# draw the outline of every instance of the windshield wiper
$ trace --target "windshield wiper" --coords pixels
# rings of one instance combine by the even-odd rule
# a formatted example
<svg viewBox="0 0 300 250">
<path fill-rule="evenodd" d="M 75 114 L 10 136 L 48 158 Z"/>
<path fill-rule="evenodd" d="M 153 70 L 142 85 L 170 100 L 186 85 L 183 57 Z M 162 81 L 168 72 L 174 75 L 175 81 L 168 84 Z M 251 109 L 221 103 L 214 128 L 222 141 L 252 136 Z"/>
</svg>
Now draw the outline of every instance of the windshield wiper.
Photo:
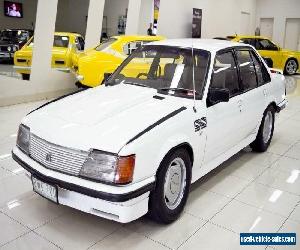
<svg viewBox="0 0 300 250">
<path fill-rule="evenodd" d="M 189 93 L 194 91 L 190 89 L 180 88 L 165 87 L 163 88 L 158 89 L 158 91 L 176 91 L 178 92 Z M 197 95 L 200 95 L 199 92 L 195 91 L 196 96 Z"/>
<path fill-rule="evenodd" d="M 149 88 L 149 86 L 139 83 L 129 82 L 124 82 L 124 84 L 133 85 L 143 87 L 145 87 Z"/>
</svg>

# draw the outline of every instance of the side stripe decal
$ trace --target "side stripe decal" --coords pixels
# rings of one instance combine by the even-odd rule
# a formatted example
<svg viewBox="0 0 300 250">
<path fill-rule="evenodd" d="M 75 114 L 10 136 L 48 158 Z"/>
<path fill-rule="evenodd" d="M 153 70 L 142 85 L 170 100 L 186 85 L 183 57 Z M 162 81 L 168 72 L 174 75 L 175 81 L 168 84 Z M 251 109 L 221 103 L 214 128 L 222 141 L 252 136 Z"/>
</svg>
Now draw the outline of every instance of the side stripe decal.
<svg viewBox="0 0 300 250">
<path fill-rule="evenodd" d="M 182 107 L 178 109 L 167 115 L 151 125 L 141 132 L 127 142 L 126 145 L 127 145 L 134 141 L 140 137 L 154 128 L 162 123 L 178 114 L 183 111 L 187 109 L 186 107 Z"/>
</svg>

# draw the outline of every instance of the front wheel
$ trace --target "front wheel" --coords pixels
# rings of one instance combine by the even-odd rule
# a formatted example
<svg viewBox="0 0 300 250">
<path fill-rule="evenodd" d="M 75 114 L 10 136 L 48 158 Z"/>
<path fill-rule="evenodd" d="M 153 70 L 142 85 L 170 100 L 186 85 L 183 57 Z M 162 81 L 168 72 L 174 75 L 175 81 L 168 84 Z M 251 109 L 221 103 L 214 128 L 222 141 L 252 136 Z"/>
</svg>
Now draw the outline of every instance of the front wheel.
<svg viewBox="0 0 300 250">
<path fill-rule="evenodd" d="M 298 69 L 298 61 L 297 63 L 296 59 L 288 59 L 285 66 L 284 73 L 288 75 L 292 75 L 296 73 Z"/>
<path fill-rule="evenodd" d="M 179 149 L 167 155 L 162 162 L 156 176 L 157 177 L 155 190 L 151 192 L 150 196 L 149 207 L 149 213 L 152 218 L 158 222 L 166 224 L 170 223 L 176 220 L 180 215 L 183 210 L 187 200 L 189 192 L 191 181 L 191 170 L 192 164 L 189 155 L 185 149 Z"/>
<path fill-rule="evenodd" d="M 274 108 L 270 105 L 265 111 L 263 117 L 257 136 L 254 142 L 250 144 L 251 147 L 253 151 L 260 152 L 265 152 L 269 146 L 271 142 L 273 135 L 274 130 L 275 112 Z"/>
</svg>

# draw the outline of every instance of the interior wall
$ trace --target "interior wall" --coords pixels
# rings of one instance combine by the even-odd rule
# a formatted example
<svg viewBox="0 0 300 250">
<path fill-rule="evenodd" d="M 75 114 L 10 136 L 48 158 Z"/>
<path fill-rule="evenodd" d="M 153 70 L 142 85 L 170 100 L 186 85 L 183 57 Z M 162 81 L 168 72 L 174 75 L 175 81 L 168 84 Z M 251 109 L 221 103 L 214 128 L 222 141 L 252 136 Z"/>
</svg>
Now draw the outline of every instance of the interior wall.
<svg viewBox="0 0 300 250">
<path fill-rule="evenodd" d="M 51 69 L 51 55 L 55 25 L 57 5 L 57 0 L 53 0 L 49 1 L 39 0 L 37 9 L 35 33 L 35 40 L 33 53 L 32 70 L 30 81 L 25 81 L 3 76 L 0 76 L 0 106 L 15 104 L 36 100 L 54 97 L 70 91 L 75 88 L 74 84 L 75 80 L 72 74 L 68 74 Z"/>
<path fill-rule="evenodd" d="M 4 14 L 3 4 L 4 0 L 0 0 L 0 29 L 4 29 L 8 28 L 9 29 L 13 28 L 30 29 L 34 28 L 35 24 L 36 11 L 37 7 L 37 0 L 18 0 L 18 2 L 23 3 L 23 18 L 18 18 L 6 17 Z"/>
<path fill-rule="evenodd" d="M 256 0 L 213 0 L 215 1 L 207 0 L 194 0 L 176 1 L 176 5 L 173 0 L 161 0 L 160 7 L 160 17 L 158 27 L 158 33 L 169 38 L 192 37 L 192 12 L 193 8 L 198 8 L 202 9 L 203 16 L 202 17 L 202 38 L 212 38 L 218 36 L 224 36 L 239 33 L 241 29 L 240 25 L 242 17 L 242 12 L 250 14 L 250 24 L 249 26 L 250 34 L 254 34 L 256 17 Z"/>
<path fill-rule="evenodd" d="M 57 12 L 56 25 L 55 27 L 56 31 L 60 31 L 65 32 L 63 31 L 75 32 L 79 33 L 84 36 L 86 31 L 88 11 L 89 5 L 89 0 L 59 0 L 58 3 Z"/>
<path fill-rule="evenodd" d="M 138 34 L 143 35 L 147 35 L 147 31 L 150 23 L 153 23 L 154 13 L 154 5 L 153 1 L 155 0 L 142 0 L 141 3 L 140 13 L 139 20 Z"/>
<path fill-rule="evenodd" d="M 274 18 L 273 41 L 277 43 L 281 46 L 285 45 L 284 44 L 285 27 L 286 23 L 286 18 L 300 18 L 300 0 L 257 0 L 257 8 L 256 12 L 257 14 L 257 18 L 256 22 L 258 26 L 260 22 L 260 18 Z"/>
<path fill-rule="evenodd" d="M 128 7 L 129 0 L 106 0 L 105 3 L 104 12 L 104 16 L 108 17 L 107 18 L 107 30 L 108 36 L 118 35 L 118 24 L 119 16 L 122 16 L 126 14 L 126 10 Z M 103 27 L 105 30 L 106 23 L 105 19 L 104 21 L 103 19 Z"/>
</svg>

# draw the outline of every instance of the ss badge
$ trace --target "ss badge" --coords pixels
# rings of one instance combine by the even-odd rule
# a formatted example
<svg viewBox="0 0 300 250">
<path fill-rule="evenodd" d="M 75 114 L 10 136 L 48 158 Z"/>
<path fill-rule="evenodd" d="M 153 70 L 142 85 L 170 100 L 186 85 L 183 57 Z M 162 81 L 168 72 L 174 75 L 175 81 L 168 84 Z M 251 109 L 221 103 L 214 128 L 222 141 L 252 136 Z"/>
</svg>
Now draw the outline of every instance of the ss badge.
<svg viewBox="0 0 300 250">
<path fill-rule="evenodd" d="M 206 126 L 207 128 L 207 121 L 206 117 L 203 117 L 194 121 L 195 132 L 201 131 L 200 130 L 205 128 Z"/>
</svg>

